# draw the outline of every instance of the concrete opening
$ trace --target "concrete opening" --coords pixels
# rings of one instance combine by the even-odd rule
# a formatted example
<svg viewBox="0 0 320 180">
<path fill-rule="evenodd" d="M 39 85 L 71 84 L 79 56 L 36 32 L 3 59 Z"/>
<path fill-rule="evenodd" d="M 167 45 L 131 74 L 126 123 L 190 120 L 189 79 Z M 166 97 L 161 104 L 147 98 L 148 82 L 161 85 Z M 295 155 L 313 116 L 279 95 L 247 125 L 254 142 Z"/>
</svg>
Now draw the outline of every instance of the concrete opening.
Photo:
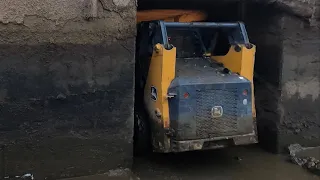
<svg viewBox="0 0 320 180">
<path fill-rule="evenodd" d="M 254 81 L 255 85 L 255 92 L 257 115 L 259 138 L 260 145 L 266 149 L 273 152 L 277 152 L 277 145 L 278 141 L 277 136 L 277 120 L 280 118 L 277 112 L 277 106 L 276 104 L 281 94 L 277 90 L 280 86 L 280 78 L 282 59 L 282 41 L 281 33 L 276 31 L 280 28 L 279 21 L 279 15 L 281 11 L 274 7 L 255 3 L 245 3 L 237 1 L 224 1 L 223 3 L 214 1 L 196 1 L 192 0 L 180 2 L 181 1 L 170 1 L 160 0 L 156 1 L 146 0 L 140 0 L 138 3 L 138 10 L 163 9 L 178 9 L 199 10 L 204 11 L 208 14 L 207 22 L 219 22 L 242 21 L 245 23 L 251 43 L 255 44 L 257 48 L 255 63 L 255 77 Z M 271 29 L 273 32 L 269 33 Z"/>
</svg>

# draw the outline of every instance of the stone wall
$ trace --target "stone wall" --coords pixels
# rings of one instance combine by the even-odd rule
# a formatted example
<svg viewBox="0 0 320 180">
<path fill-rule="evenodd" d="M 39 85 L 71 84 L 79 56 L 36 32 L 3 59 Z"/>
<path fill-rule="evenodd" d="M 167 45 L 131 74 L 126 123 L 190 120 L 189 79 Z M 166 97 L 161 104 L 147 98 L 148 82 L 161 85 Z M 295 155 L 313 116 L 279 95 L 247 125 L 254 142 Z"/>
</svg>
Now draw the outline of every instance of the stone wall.
<svg viewBox="0 0 320 180">
<path fill-rule="evenodd" d="M 282 20 L 283 24 L 283 35 L 284 39 L 283 44 L 283 58 L 281 82 L 281 89 L 282 89 L 280 106 L 282 111 L 279 127 L 279 142 L 280 146 L 286 146 L 291 143 L 300 143 L 306 146 L 311 146 L 320 145 L 320 30 L 316 27 L 312 27 L 309 22 L 304 22 L 294 17 L 284 16 Z"/>
<path fill-rule="evenodd" d="M 281 19 L 281 13 L 275 10 L 275 8 L 271 6 L 267 6 L 259 4 L 248 4 L 244 22 L 245 21 L 248 33 L 251 43 L 255 44 L 257 48 L 255 62 L 255 74 L 254 79 L 257 120 L 258 132 L 260 145 L 264 148 L 273 152 L 277 151 L 276 150 L 278 140 L 277 127 L 277 122 L 279 121 L 278 104 L 280 93 L 279 89 L 282 58 L 282 49 L 281 22 L 278 20 Z"/>
<path fill-rule="evenodd" d="M 318 27 L 318 21 L 313 18 L 307 19 L 302 19 L 280 11 L 275 6 L 265 6 L 256 4 L 252 4 L 247 8 L 246 21 L 250 38 L 253 43 L 257 45 L 257 49 L 255 69 L 256 76 L 255 87 L 259 136 L 259 140 L 262 146 L 267 149 L 274 152 L 282 152 L 289 143 L 300 143 L 304 145 L 320 145 L 320 141 L 319 137 L 320 131 L 319 120 L 320 106 L 319 102 L 320 86 L 319 82 L 320 78 L 320 33 Z"/>
<path fill-rule="evenodd" d="M 136 2 L 132 0 L 2 0 L 0 4 L 0 146 L 0 177 L 19 175 L 26 173 L 32 173 L 39 179 L 77 176 L 102 172 L 112 169 L 130 167 L 132 158 L 133 114 L 133 97 L 135 26 Z"/>
</svg>

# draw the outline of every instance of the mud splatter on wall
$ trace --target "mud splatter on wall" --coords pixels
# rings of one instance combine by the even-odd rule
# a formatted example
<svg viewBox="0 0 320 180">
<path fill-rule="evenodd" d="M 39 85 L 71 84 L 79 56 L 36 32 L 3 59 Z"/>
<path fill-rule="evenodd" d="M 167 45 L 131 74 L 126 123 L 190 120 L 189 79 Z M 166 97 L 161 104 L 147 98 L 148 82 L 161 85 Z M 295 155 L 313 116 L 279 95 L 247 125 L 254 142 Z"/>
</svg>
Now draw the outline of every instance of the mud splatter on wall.
<svg viewBox="0 0 320 180">
<path fill-rule="evenodd" d="M 132 0 L 122 1 L 110 0 L 98 1 L 90 0 L 62 1 L 46 0 L 2 0 L 0 4 L 0 145 L 4 147 L 4 161 L 1 165 L 5 175 L 20 175 L 30 171 L 37 179 L 78 176 L 102 172 L 119 167 L 127 167 L 131 165 L 131 159 L 133 127 L 133 92 L 135 25 L 136 2 Z"/>
<path fill-rule="evenodd" d="M 320 101 L 319 97 L 320 93 L 320 47 L 319 21 L 316 20 L 314 16 L 305 19 L 301 17 L 295 17 L 272 6 L 252 5 L 256 8 L 248 8 L 248 13 L 246 18 L 249 34 L 251 41 L 257 45 L 257 50 L 255 67 L 255 71 L 259 77 L 267 82 L 259 82 L 259 79 L 255 84 L 258 122 L 259 126 L 260 141 L 262 145 L 274 152 L 283 152 L 286 146 L 292 143 L 299 143 L 306 146 L 310 145 L 314 146 L 320 144 L 319 134 L 320 130 Z M 315 10 L 320 7 L 317 6 L 313 9 Z M 265 24 L 259 24 L 262 20 Z"/>
</svg>

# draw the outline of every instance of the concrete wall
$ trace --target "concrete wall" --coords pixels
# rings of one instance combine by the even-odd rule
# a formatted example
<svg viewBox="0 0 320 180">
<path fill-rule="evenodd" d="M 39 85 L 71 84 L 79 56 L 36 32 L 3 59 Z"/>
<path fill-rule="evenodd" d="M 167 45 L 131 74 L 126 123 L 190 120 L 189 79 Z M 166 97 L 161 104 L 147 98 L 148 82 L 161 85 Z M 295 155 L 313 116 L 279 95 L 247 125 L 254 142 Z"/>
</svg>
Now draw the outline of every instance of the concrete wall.
<svg viewBox="0 0 320 180">
<path fill-rule="evenodd" d="M 33 173 L 38 179 L 77 176 L 102 172 L 112 169 L 131 166 L 132 154 L 133 118 L 133 93 L 134 59 L 135 25 L 136 4 L 135 0 L 1 0 L 0 5 L 0 143 L 1 147 L 0 160 L 0 176 L 17 175 L 28 173 Z"/>
<path fill-rule="evenodd" d="M 283 22 L 283 35 L 284 39 L 283 44 L 283 58 L 281 82 L 281 87 L 282 91 L 281 96 L 281 102 L 279 105 L 282 113 L 279 126 L 279 144 L 282 146 L 297 142 L 309 146 L 320 145 L 320 30 L 316 27 L 311 27 L 309 22 L 305 22 L 293 17 L 284 16 L 282 20 Z"/>
<path fill-rule="evenodd" d="M 255 63 L 255 77 L 254 81 L 255 89 L 256 104 L 259 140 L 262 147 L 273 152 L 275 152 L 277 148 L 278 137 L 277 126 L 280 116 L 278 112 L 278 103 L 280 95 L 280 81 L 282 58 L 282 53 L 283 49 L 282 44 L 283 41 L 281 33 L 281 20 L 282 13 L 276 11 L 273 6 L 267 6 L 256 4 L 249 4 L 246 9 L 245 20 L 250 41 L 257 46 L 257 49 Z"/>
<path fill-rule="evenodd" d="M 320 103 L 319 99 L 320 89 L 320 34 L 318 25 L 319 23 L 314 13 L 313 19 L 304 20 L 290 15 L 285 12 L 278 11 L 275 7 L 252 4 L 247 8 L 246 20 L 250 37 L 252 42 L 257 45 L 257 49 L 255 71 L 257 73 L 255 87 L 257 110 L 259 138 L 262 146 L 274 152 L 281 152 L 289 143 L 300 143 L 304 145 L 320 145 L 320 141 L 319 137 L 320 133 Z M 317 8 L 313 9 L 316 13 Z"/>
</svg>

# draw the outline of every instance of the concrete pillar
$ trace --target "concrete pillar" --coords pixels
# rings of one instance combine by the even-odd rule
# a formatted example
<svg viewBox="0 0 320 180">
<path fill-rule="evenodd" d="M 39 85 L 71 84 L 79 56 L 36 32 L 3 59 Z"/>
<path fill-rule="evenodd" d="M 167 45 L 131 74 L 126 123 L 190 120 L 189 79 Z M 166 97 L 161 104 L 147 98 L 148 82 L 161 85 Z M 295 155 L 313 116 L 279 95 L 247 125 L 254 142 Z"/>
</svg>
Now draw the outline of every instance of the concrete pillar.
<svg viewBox="0 0 320 180">
<path fill-rule="evenodd" d="M 37 179 L 78 176 L 103 172 L 113 169 L 130 167 L 132 159 L 133 115 L 134 54 L 136 2 L 132 0 L 0 0 L 0 133 L 1 157 L 0 168 L 4 176 L 28 173 L 35 174 Z"/>
<path fill-rule="evenodd" d="M 250 41 L 257 46 L 257 49 L 255 63 L 255 93 L 257 116 L 257 122 L 259 137 L 259 141 L 262 146 L 269 151 L 276 152 L 278 139 L 277 125 L 280 118 L 278 111 L 278 103 L 280 95 L 280 80 L 282 56 L 282 47 L 281 24 L 279 20 L 281 17 L 281 13 L 277 12 L 273 7 L 256 4 L 248 4 L 246 17 L 245 21 Z"/>
<path fill-rule="evenodd" d="M 300 143 L 304 145 L 320 145 L 320 100 L 319 96 L 320 92 L 320 34 L 316 23 L 304 20 L 279 11 L 272 6 L 252 5 L 248 9 L 246 19 L 249 35 L 253 43 L 257 45 L 257 49 L 255 69 L 257 75 L 255 85 L 258 122 L 259 139 L 262 146 L 274 152 L 283 152 L 286 146 L 292 143 Z"/>
<path fill-rule="evenodd" d="M 279 105 L 281 116 L 279 124 L 279 146 L 286 146 L 291 143 L 300 143 L 307 146 L 311 146 L 320 145 L 320 31 L 316 26 L 312 27 L 309 22 L 304 22 L 294 17 L 287 16 L 283 16 L 282 20 L 283 44 L 283 56 L 281 80 L 281 98 Z"/>
</svg>

